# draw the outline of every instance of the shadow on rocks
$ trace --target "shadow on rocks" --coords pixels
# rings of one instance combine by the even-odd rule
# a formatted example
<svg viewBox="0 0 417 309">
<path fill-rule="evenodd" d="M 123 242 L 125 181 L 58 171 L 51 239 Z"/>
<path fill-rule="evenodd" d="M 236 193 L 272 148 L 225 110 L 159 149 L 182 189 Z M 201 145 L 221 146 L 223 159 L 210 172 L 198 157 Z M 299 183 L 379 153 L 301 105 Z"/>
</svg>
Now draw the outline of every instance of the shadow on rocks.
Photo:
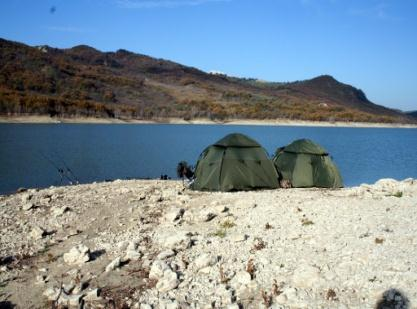
<svg viewBox="0 0 417 309">
<path fill-rule="evenodd" d="M 16 307 L 15 305 L 8 301 L 0 301 L 0 309 L 11 309 Z"/>
<path fill-rule="evenodd" d="M 410 309 L 410 303 L 408 299 L 404 294 L 404 293 L 396 289 L 390 289 L 386 291 L 385 291 L 382 296 L 380 300 L 378 301 L 376 305 L 376 309 Z"/>
</svg>

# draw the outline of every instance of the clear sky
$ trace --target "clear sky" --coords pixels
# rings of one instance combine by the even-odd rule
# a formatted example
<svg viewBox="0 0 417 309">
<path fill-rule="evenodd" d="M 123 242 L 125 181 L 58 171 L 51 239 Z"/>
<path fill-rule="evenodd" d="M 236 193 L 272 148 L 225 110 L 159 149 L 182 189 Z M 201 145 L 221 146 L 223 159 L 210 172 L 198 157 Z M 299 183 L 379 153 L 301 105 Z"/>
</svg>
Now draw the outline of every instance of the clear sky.
<svg viewBox="0 0 417 309">
<path fill-rule="evenodd" d="M 417 0 L 412 0 L 0 0 L 0 37 L 33 45 L 47 45 L 63 48 L 86 44 L 104 51 L 114 51 L 121 48 L 152 56 L 171 60 L 207 71 L 214 70 L 235 76 L 257 78 L 270 81 L 290 81 L 307 79 L 324 74 L 330 74 L 340 81 L 362 89 L 372 102 L 404 110 L 417 110 Z"/>
</svg>

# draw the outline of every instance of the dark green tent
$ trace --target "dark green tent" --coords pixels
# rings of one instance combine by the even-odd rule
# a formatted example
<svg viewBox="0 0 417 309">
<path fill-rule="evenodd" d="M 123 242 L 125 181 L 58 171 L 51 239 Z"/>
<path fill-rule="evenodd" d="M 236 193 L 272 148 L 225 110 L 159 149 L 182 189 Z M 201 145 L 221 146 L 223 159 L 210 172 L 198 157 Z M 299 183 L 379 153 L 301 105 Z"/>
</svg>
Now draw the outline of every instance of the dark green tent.
<svg viewBox="0 0 417 309">
<path fill-rule="evenodd" d="M 317 187 L 336 188 L 343 187 L 342 179 L 338 169 L 331 159 L 327 151 L 319 145 L 308 139 L 301 139 L 295 141 L 287 146 L 277 150 L 273 160 L 276 168 L 282 179 L 291 181 L 292 187 Z"/>
<path fill-rule="evenodd" d="M 254 140 L 242 134 L 230 134 L 205 149 L 200 156 L 196 166 L 195 175 L 195 180 L 191 186 L 193 190 L 216 191 L 226 191 L 249 190 L 261 188 L 278 188 L 278 175 L 271 160 L 267 156 L 265 150 Z"/>
</svg>

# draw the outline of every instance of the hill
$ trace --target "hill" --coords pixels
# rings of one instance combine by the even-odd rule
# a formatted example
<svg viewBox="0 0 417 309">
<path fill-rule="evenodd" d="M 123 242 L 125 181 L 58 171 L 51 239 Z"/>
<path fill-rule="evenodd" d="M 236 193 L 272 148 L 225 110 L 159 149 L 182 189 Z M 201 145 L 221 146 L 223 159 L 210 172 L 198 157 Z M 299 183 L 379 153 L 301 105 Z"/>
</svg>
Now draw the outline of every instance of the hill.
<svg viewBox="0 0 417 309">
<path fill-rule="evenodd" d="M 310 120 L 383 122 L 409 122 L 416 121 L 404 113 L 383 107 L 370 102 L 362 91 L 351 86 L 340 83 L 331 76 L 324 75 L 310 80 L 287 83 L 271 83 L 250 79 L 235 78 L 217 74 L 210 74 L 197 69 L 169 61 L 121 50 L 114 52 L 102 52 L 88 46 L 82 45 L 67 49 L 60 49 L 43 46 L 32 47 L 16 42 L 0 39 L 0 115 L 47 115 L 59 117 L 75 117 L 79 116 L 132 119 L 146 119 L 170 117 L 189 119 L 206 117 L 213 119 L 274 119 L 278 118 Z"/>
<path fill-rule="evenodd" d="M 407 112 L 406 114 L 412 117 L 417 118 L 417 111 L 410 111 L 412 112 Z"/>
</svg>

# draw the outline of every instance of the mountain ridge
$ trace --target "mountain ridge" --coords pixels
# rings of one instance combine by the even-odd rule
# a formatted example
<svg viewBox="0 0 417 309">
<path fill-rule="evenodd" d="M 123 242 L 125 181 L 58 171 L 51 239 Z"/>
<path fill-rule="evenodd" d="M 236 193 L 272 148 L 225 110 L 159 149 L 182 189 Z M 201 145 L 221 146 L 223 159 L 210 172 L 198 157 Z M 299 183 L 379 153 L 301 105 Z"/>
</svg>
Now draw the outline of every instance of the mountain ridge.
<svg viewBox="0 0 417 309">
<path fill-rule="evenodd" d="M 43 45 L 34 47 L 0 38 L 0 115 L 47 115 L 59 117 L 75 117 L 79 116 L 133 119 L 146 119 L 170 117 L 177 117 L 188 119 L 207 117 L 213 119 L 275 119 L 279 118 L 296 120 L 382 122 L 401 123 L 416 121 L 411 116 L 370 102 L 363 91 L 346 84 L 341 83 L 329 75 L 322 75 L 308 80 L 284 83 L 259 81 L 254 79 L 233 77 L 219 74 L 210 74 L 198 69 L 167 60 L 155 58 L 121 49 L 114 52 L 102 52 L 87 45 L 78 45 L 71 48 L 61 49 Z"/>
</svg>

